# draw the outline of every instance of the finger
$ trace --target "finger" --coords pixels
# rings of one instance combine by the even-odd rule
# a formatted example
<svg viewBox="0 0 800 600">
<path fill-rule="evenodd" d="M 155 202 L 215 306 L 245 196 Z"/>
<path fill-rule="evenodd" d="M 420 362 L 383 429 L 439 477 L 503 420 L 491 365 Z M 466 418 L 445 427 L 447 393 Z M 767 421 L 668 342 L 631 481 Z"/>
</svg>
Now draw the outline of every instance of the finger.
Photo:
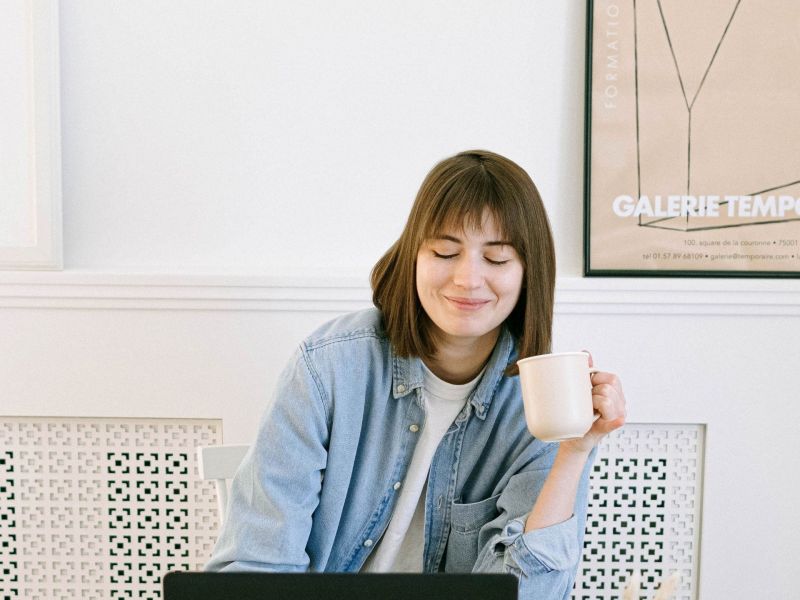
<svg viewBox="0 0 800 600">
<path fill-rule="evenodd" d="M 599 415 L 598 421 L 602 421 L 602 425 L 613 425 L 612 428 L 616 428 L 624 424 L 627 417 L 627 409 L 625 400 L 623 395 L 619 394 L 616 388 L 607 384 L 601 384 L 593 387 L 592 396 L 592 402 L 595 413 Z"/>
<path fill-rule="evenodd" d="M 611 421 L 623 416 L 623 409 L 613 398 L 600 394 L 595 394 L 593 397 L 593 405 L 594 411 L 601 417 L 599 418 L 605 421 Z"/>
<path fill-rule="evenodd" d="M 603 384 L 607 384 L 612 386 L 616 388 L 621 387 L 621 383 L 619 378 L 616 374 L 602 371 L 598 371 L 592 374 L 591 378 L 593 385 Z"/>
<path fill-rule="evenodd" d="M 605 397 L 615 401 L 619 401 L 621 403 L 623 397 L 618 387 L 609 383 L 602 383 L 594 382 L 592 389 L 592 395 L 595 396 Z"/>
</svg>

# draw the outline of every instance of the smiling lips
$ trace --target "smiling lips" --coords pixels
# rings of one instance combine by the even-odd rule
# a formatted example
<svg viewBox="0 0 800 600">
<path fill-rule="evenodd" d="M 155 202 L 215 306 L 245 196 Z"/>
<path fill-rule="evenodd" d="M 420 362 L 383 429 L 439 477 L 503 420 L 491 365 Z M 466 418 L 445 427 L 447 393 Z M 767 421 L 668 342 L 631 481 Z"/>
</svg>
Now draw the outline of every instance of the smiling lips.
<svg viewBox="0 0 800 600">
<path fill-rule="evenodd" d="M 474 311 L 478 310 L 490 302 L 489 300 L 469 298 L 445 296 L 446 299 L 457 309 L 465 311 Z"/>
</svg>

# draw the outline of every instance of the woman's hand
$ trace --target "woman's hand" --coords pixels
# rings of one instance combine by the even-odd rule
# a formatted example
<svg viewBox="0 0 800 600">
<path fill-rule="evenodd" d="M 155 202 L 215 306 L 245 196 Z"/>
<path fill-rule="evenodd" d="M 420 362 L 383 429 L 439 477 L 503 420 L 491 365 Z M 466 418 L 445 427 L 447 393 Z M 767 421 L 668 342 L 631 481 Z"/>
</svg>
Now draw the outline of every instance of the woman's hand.
<svg viewBox="0 0 800 600">
<path fill-rule="evenodd" d="M 619 377 L 613 373 L 599 371 L 591 374 L 593 408 L 598 417 L 585 435 L 581 438 L 561 442 L 561 449 L 584 453 L 590 452 L 601 440 L 605 435 L 619 428 L 626 422 L 626 402 Z M 589 367 L 593 366 L 592 354 L 589 354 Z"/>
</svg>

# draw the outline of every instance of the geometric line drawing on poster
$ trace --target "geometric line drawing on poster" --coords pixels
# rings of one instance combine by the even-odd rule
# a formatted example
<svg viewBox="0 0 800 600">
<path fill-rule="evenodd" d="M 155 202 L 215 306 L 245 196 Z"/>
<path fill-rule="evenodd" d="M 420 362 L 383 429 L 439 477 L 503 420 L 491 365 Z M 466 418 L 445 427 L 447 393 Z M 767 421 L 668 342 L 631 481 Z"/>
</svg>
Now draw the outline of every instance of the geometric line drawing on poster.
<svg viewBox="0 0 800 600">
<path fill-rule="evenodd" d="M 641 215 L 639 218 L 639 226 L 675 231 L 689 232 L 712 230 L 760 225 L 781 224 L 793 221 L 800 221 L 800 217 L 793 217 L 753 222 L 724 224 L 704 226 L 690 226 L 688 215 L 686 218 L 686 224 L 681 227 L 670 227 L 657 224 L 683 218 L 681 217 L 662 217 L 643 223 Z M 744 196 L 756 197 L 766 193 L 779 191 L 793 186 L 800 185 L 800 179 L 786 184 L 775 187 L 749 193 Z M 718 206 L 722 207 L 727 205 L 729 201 L 720 201 Z"/>
<path fill-rule="evenodd" d="M 686 159 L 686 197 L 692 197 L 692 140 L 693 108 L 700 95 L 742 1 L 737 0 L 708 62 L 704 67 L 702 77 L 693 94 L 687 88 L 684 75 L 677 58 L 668 20 L 663 10 L 662 0 L 657 0 L 660 22 L 671 57 L 686 112 L 686 137 L 685 141 Z M 800 221 L 799 217 L 785 217 L 777 218 L 773 215 L 766 215 L 766 209 L 763 216 L 753 216 L 751 221 L 700 226 L 692 225 L 690 214 L 675 216 L 661 216 L 645 221 L 642 215 L 638 216 L 638 226 L 673 231 L 703 231 L 760 225 L 781 224 L 793 221 Z M 639 13 L 636 0 L 632 0 L 633 9 L 634 63 L 634 83 L 637 198 L 642 198 L 642 174 L 639 79 Z M 800 184 L 800 179 L 791 182 L 775 185 L 759 191 L 750 192 L 739 197 L 756 197 L 769 192 L 776 192 Z M 718 208 L 729 204 L 728 200 L 722 200 L 717 203 Z"/>
</svg>

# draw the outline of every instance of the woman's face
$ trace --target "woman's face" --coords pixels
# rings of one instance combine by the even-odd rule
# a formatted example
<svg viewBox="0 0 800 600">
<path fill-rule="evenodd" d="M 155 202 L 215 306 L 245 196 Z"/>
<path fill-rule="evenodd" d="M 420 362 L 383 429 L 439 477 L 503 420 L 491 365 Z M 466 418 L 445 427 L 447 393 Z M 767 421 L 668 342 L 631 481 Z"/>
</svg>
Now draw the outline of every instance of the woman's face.
<svg viewBox="0 0 800 600">
<path fill-rule="evenodd" d="M 416 282 L 418 295 L 425 311 L 438 330 L 436 337 L 438 343 L 478 341 L 488 335 L 496 336 L 498 329 L 516 305 L 522 286 L 523 264 L 515 249 L 501 235 L 491 214 L 487 211 L 484 215 L 482 229 L 444 230 L 437 237 L 424 240 L 417 255 Z"/>
</svg>

